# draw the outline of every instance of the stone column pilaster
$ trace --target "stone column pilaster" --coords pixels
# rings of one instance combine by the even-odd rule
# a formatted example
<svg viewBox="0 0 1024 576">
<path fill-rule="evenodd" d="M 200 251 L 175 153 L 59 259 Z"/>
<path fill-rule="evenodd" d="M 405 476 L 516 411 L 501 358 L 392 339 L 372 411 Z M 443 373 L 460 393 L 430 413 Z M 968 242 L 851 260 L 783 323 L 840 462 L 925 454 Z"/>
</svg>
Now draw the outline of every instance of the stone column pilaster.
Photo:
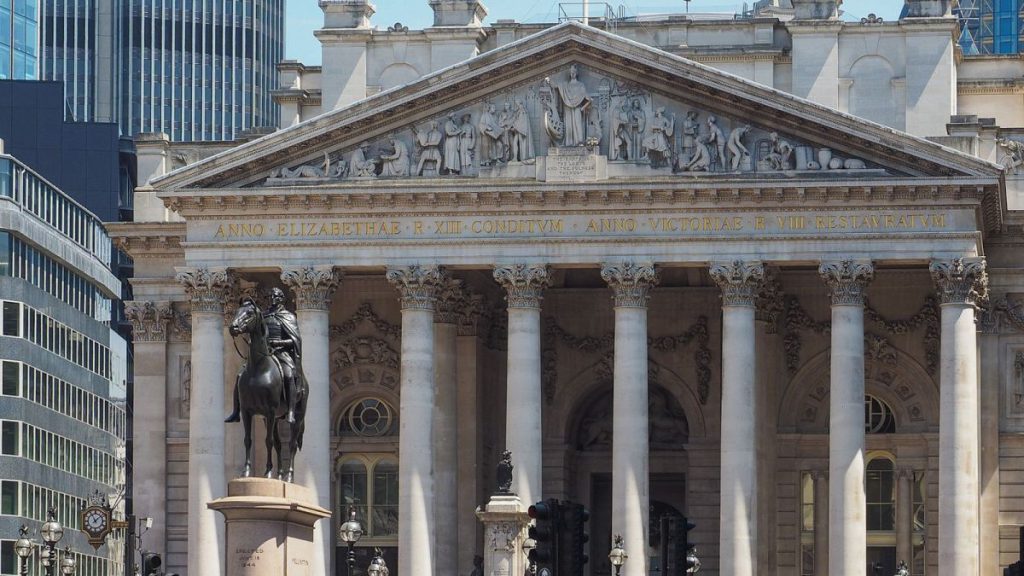
<svg viewBox="0 0 1024 576">
<path fill-rule="evenodd" d="M 512 490 L 527 507 L 542 498 L 542 418 L 541 345 L 540 315 L 542 292 L 549 284 L 549 271 L 545 264 L 514 264 L 495 267 L 494 278 L 507 291 L 508 322 L 507 396 L 506 419 L 506 449 L 511 451 L 514 466 Z"/>
<path fill-rule="evenodd" d="M 434 532 L 434 518 L 435 496 L 433 470 L 434 448 L 433 440 L 434 390 L 434 314 L 438 291 L 446 284 L 446 275 L 437 265 L 412 265 L 387 268 L 386 278 L 400 293 L 402 317 L 399 472 L 399 543 L 398 574 L 435 575 Z"/>
<path fill-rule="evenodd" d="M 829 576 L 863 576 L 866 565 L 866 497 L 864 487 L 864 456 L 865 440 L 864 417 L 864 288 L 873 277 L 874 267 L 870 261 L 847 261 L 821 263 L 819 273 L 829 288 L 832 308 L 831 321 L 831 365 L 829 459 Z"/>
<path fill-rule="evenodd" d="M 939 537 L 938 554 L 939 576 L 978 576 L 980 551 L 979 452 L 979 393 L 975 304 L 984 296 L 987 286 L 986 264 L 984 258 L 958 258 L 951 261 L 933 261 L 930 266 L 931 275 L 937 286 L 941 308 L 939 478 Z"/>
<path fill-rule="evenodd" d="M 148 545 L 157 550 L 166 550 L 166 511 L 167 379 L 167 325 L 173 314 L 169 302 L 125 301 L 125 316 L 132 326 L 135 392 L 133 416 L 134 450 L 145 457 L 136 459 L 133 468 L 133 496 L 136 508 L 155 520 L 146 536 Z"/>
<path fill-rule="evenodd" d="M 735 261 L 727 263 L 713 263 L 710 268 L 711 277 L 722 289 L 723 333 L 722 411 L 721 447 L 720 542 L 720 572 L 732 576 L 751 576 L 757 573 L 757 523 L 756 519 L 757 465 L 756 431 L 757 415 L 755 400 L 756 356 L 755 301 L 764 281 L 765 271 L 762 263 L 755 261 Z"/>
<path fill-rule="evenodd" d="M 896 548 L 897 562 L 904 561 L 911 567 L 913 559 L 912 537 L 913 529 L 913 492 L 912 492 L 914 476 L 913 470 L 901 468 L 896 471 L 896 517 L 895 521 L 896 535 Z"/>
<path fill-rule="evenodd" d="M 647 308 L 650 289 L 658 283 L 657 271 L 652 263 L 621 262 L 602 265 L 601 275 L 614 292 L 614 310 L 615 318 L 614 341 L 612 468 L 612 533 L 623 535 L 625 549 L 634 551 L 623 568 L 625 576 L 646 576 L 648 572 L 649 462 Z"/>
<path fill-rule="evenodd" d="M 458 513 L 458 574 L 470 574 L 474 567 L 473 563 L 475 555 L 482 554 L 483 526 L 474 513 L 483 496 L 481 477 L 481 462 L 483 458 L 482 437 L 483 424 L 480 388 L 483 372 L 482 341 L 478 334 L 482 332 L 480 325 L 486 306 L 484 296 L 477 294 L 469 294 L 459 314 L 456 360 L 457 387 Z"/>
<path fill-rule="evenodd" d="M 180 269 L 175 278 L 184 285 L 191 302 L 192 330 L 191 352 L 192 380 L 189 416 L 188 557 L 187 565 L 189 574 L 206 574 L 214 567 L 224 568 L 224 526 L 216 512 L 207 508 L 209 502 L 226 496 L 226 481 L 224 467 L 225 453 L 224 400 L 225 396 L 223 310 L 225 297 L 229 293 L 233 283 L 226 270 L 196 269 Z"/>
<path fill-rule="evenodd" d="M 310 388 L 306 406 L 304 444 L 296 463 L 297 482 L 309 489 L 310 495 L 318 506 L 331 510 L 331 465 L 333 461 L 330 448 L 331 428 L 330 417 L 329 314 L 332 297 L 342 278 L 342 273 L 329 265 L 282 271 L 281 280 L 294 292 L 296 303 L 296 314 L 302 341 L 301 366 Z M 333 575 L 332 563 L 334 548 L 330 519 L 320 522 L 315 526 L 313 548 L 317 554 L 310 559 L 311 576 Z"/>
<path fill-rule="evenodd" d="M 828 576 L 829 560 L 829 496 L 828 473 L 823 470 L 813 471 L 814 489 L 814 575 Z"/>
<path fill-rule="evenodd" d="M 459 315 L 466 303 L 461 280 L 448 279 L 438 291 L 434 321 L 435 350 L 434 354 L 435 398 L 433 426 L 434 442 L 434 478 L 437 488 L 435 499 L 436 570 L 438 574 L 458 574 L 458 509 L 457 377 L 456 348 Z"/>
</svg>

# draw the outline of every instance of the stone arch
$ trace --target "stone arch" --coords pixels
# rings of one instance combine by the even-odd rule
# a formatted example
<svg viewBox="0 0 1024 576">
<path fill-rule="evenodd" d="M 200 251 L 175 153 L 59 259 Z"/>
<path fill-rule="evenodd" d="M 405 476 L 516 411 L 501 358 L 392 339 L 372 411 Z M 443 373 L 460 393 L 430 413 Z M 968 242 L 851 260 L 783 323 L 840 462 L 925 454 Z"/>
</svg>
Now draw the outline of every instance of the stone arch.
<svg viewBox="0 0 1024 576">
<path fill-rule="evenodd" d="M 884 338 L 870 334 L 866 334 L 865 393 L 874 395 L 885 402 L 893 409 L 897 433 L 937 430 L 939 410 L 937 385 L 924 368 L 910 356 L 892 346 Z M 830 360 L 829 350 L 825 350 L 809 360 L 789 382 L 779 404 L 778 421 L 779 433 L 826 433 L 828 429 Z"/>
<path fill-rule="evenodd" d="M 407 84 L 419 79 L 422 75 L 416 68 L 406 63 L 395 63 L 386 67 L 381 73 L 378 79 L 378 84 L 382 91 L 386 90 Z"/>
<path fill-rule="evenodd" d="M 398 426 L 397 415 L 399 407 L 400 359 L 399 354 L 389 342 L 383 339 L 371 336 L 352 336 L 332 340 L 330 347 L 330 408 L 332 428 L 331 434 L 336 437 L 345 411 L 356 400 L 370 396 L 379 398 L 389 404 L 395 414 L 395 426 Z"/>
<path fill-rule="evenodd" d="M 554 413 L 560 415 L 559 427 L 551 430 L 567 443 L 573 441 L 579 429 L 582 417 L 602 393 L 611 389 L 612 379 L 601 366 L 595 365 L 581 371 L 563 384 L 559 385 L 553 403 Z M 697 394 L 687 382 L 670 369 L 649 360 L 649 386 L 652 391 L 657 388 L 664 391 L 670 399 L 675 402 L 685 419 L 689 440 L 705 438 L 707 434 L 705 418 Z"/>
<path fill-rule="evenodd" d="M 853 80 L 849 96 L 849 113 L 887 126 L 894 127 L 897 119 L 892 104 L 895 97 L 893 82 L 895 75 L 892 65 L 886 58 L 880 55 L 865 55 L 856 60 L 850 67 L 849 77 Z"/>
</svg>

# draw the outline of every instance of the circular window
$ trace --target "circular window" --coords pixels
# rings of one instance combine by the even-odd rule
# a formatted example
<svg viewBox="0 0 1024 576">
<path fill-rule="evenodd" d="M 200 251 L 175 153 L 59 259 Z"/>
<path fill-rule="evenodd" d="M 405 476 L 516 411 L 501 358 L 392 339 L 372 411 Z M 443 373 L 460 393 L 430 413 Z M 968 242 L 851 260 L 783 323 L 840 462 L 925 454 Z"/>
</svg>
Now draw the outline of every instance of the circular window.
<svg viewBox="0 0 1024 576">
<path fill-rule="evenodd" d="M 865 431 L 869 434 L 883 434 L 895 432 L 895 418 L 892 410 L 886 403 L 875 397 L 870 395 L 865 395 Z"/>
<path fill-rule="evenodd" d="M 393 424 L 393 411 L 387 403 L 379 399 L 373 398 L 367 398 L 354 403 L 348 411 L 347 420 L 349 429 L 358 436 L 383 436 L 389 433 Z"/>
</svg>

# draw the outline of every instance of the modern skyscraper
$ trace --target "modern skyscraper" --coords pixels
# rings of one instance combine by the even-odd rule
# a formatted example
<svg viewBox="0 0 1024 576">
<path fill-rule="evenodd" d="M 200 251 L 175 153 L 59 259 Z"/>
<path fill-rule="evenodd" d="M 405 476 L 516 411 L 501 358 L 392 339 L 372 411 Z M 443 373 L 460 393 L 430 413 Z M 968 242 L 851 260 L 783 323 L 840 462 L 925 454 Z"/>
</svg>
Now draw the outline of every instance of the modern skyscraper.
<svg viewBox="0 0 1024 576">
<path fill-rule="evenodd" d="M 961 31 L 959 42 L 965 54 L 1012 54 L 1020 52 L 1024 44 L 1022 36 L 1024 32 L 1024 3 L 1019 0 L 961 0 L 957 11 L 961 24 Z"/>
<path fill-rule="evenodd" d="M 66 529 L 60 546 L 69 545 L 76 553 L 80 576 L 104 576 L 122 572 L 123 538 L 113 533 L 98 551 L 89 546 L 80 530 L 80 514 L 90 496 L 116 493 L 125 487 L 127 345 L 110 325 L 111 301 L 120 295 L 120 281 L 111 270 L 111 242 L 98 218 L 21 161 L 3 153 L 0 143 L 0 325 L 0 479 L 0 533 L 11 539 L 0 542 L 0 573 L 16 574 L 13 541 L 23 523 L 36 533 L 50 507 L 56 508 L 58 520 Z"/>
<path fill-rule="evenodd" d="M 0 79 L 35 79 L 37 75 L 37 58 L 38 54 L 37 31 L 37 21 L 38 13 L 36 0 L 0 0 Z"/>
</svg>

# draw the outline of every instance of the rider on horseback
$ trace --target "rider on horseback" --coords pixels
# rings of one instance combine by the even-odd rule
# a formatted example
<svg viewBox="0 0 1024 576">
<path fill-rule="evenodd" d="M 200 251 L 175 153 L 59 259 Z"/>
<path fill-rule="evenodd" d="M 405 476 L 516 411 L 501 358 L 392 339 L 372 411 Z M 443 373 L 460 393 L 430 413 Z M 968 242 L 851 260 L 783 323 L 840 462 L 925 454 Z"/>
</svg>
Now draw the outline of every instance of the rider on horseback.
<svg viewBox="0 0 1024 576">
<path fill-rule="evenodd" d="M 271 306 L 263 315 L 267 331 L 267 341 L 271 348 L 271 353 L 278 362 L 282 373 L 288 410 L 286 419 L 288 423 L 295 423 L 295 408 L 297 400 L 297 367 L 301 354 L 301 342 L 295 314 L 284 307 L 285 295 L 281 288 L 273 287 L 270 293 Z M 243 364 L 237 378 L 234 392 L 233 413 L 226 418 L 225 422 L 238 422 L 240 418 L 238 380 L 244 373 L 246 368 Z"/>
</svg>

